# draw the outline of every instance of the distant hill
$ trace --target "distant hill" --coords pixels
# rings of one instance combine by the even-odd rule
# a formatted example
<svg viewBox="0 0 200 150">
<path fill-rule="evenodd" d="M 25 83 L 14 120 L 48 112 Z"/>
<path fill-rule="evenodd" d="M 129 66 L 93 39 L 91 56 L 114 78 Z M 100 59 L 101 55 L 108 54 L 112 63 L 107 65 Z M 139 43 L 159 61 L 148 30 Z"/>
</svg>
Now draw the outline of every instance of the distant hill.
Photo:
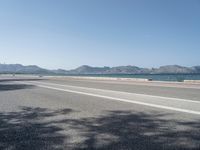
<svg viewBox="0 0 200 150">
<path fill-rule="evenodd" d="M 150 70 L 145 68 L 141 68 L 134 66 L 126 66 L 110 67 L 93 67 L 84 65 L 82 66 L 77 68 L 77 69 L 72 70 L 68 71 L 73 74 L 141 74 L 150 73 Z"/>
<path fill-rule="evenodd" d="M 20 64 L 0 64 L 0 73 L 16 73 L 31 74 L 48 74 L 52 72 L 46 69 L 41 68 L 35 65 L 24 66 Z"/>
<path fill-rule="evenodd" d="M 162 66 L 158 68 L 154 68 L 150 69 L 146 68 L 142 68 L 135 66 L 127 66 L 107 67 L 93 67 L 86 65 L 81 66 L 75 69 L 69 70 L 60 69 L 54 70 L 50 70 L 39 67 L 35 65 L 23 66 L 25 65 L 17 64 L 0 64 L 0 73 L 7 73 L 26 74 L 42 74 L 61 75 L 66 75 L 73 74 L 71 75 L 90 74 L 200 74 L 200 66 L 187 67 L 175 65 L 172 65 Z"/>
<path fill-rule="evenodd" d="M 122 74 L 146 74 L 150 72 L 150 70 L 146 68 L 140 68 L 136 66 L 117 66 L 119 67 L 115 67 L 109 68 L 111 69 L 106 72 L 108 73 L 115 74 L 119 74 L 117 73 Z"/>
<path fill-rule="evenodd" d="M 156 74 L 187 74 L 194 73 L 198 73 L 198 72 L 195 68 L 191 67 L 186 67 L 175 65 L 170 65 L 166 66 L 161 66 L 161 67 L 157 69 L 153 69 L 151 72 L 151 73 Z"/>
<path fill-rule="evenodd" d="M 81 66 L 75 69 L 69 71 L 69 73 L 74 74 L 104 74 L 111 69 L 109 68 L 111 67 L 93 67 L 85 65 Z"/>
<path fill-rule="evenodd" d="M 85 66 L 86 65 L 79 67 L 76 69 L 68 71 L 68 73 L 75 74 L 200 74 L 200 66 L 189 67 L 185 67 L 176 65 L 172 65 L 162 66 L 158 68 L 154 68 L 150 69 L 146 68 L 142 68 L 135 66 L 126 66 L 108 67 L 97 67 Z"/>
</svg>

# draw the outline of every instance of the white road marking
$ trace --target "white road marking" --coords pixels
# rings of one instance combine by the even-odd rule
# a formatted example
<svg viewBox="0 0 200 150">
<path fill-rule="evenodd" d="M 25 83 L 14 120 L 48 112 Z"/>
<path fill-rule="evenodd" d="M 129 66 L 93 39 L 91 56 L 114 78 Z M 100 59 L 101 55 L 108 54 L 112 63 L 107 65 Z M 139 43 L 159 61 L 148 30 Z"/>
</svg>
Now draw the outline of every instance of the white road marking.
<svg viewBox="0 0 200 150">
<path fill-rule="evenodd" d="M 39 87 L 51 89 L 55 90 L 68 92 L 73 93 L 85 95 L 90 96 L 102 98 L 109 99 L 117 101 L 126 102 L 136 104 L 152 107 L 156 108 L 169 110 L 181 112 L 187 113 L 191 114 L 200 115 L 200 111 L 196 111 L 184 109 L 173 107 L 166 106 L 154 104 L 147 103 L 143 102 L 135 101 L 133 100 L 120 98 L 107 96 L 96 94 L 89 93 L 87 92 L 83 92 L 77 91 L 66 89 L 58 88 L 49 86 L 41 85 L 36 85 Z"/>
<path fill-rule="evenodd" d="M 53 85 L 67 87 L 77 88 L 87 90 L 96 90 L 104 92 L 115 92 L 123 94 L 132 94 L 138 96 L 143 96 L 153 98 L 157 98 L 170 100 L 175 101 L 181 101 L 191 103 L 195 103 L 200 104 L 200 101 L 198 101 L 187 99 L 175 98 L 167 97 L 159 96 L 144 94 L 133 93 L 127 92 L 118 91 L 110 90 L 106 90 L 94 88 L 84 87 L 76 86 L 66 85 L 53 83 L 49 83 L 34 81 L 30 81 L 28 82 L 35 83 L 50 85 Z"/>
</svg>

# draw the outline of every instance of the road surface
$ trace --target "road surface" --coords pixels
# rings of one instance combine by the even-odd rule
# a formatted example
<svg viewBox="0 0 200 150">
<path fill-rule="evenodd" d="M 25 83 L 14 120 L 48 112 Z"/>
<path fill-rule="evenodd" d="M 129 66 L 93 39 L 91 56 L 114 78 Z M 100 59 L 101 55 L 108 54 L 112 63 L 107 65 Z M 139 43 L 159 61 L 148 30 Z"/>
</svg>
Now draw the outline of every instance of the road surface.
<svg viewBox="0 0 200 150">
<path fill-rule="evenodd" d="M 196 84 L 171 83 L 153 82 L 136 82 L 95 80 L 55 77 L 46 77 L 0 76 L 0 149 L 6 150 L 25 149 L 32 149 L 36 150 L 41 149 L 104 149 L 120 149 L 118 150 L 131 149 L 144 150 L 148 149 L 152 150 L 159 149 L 200 149 L 200 85 Z"/>
</svg>

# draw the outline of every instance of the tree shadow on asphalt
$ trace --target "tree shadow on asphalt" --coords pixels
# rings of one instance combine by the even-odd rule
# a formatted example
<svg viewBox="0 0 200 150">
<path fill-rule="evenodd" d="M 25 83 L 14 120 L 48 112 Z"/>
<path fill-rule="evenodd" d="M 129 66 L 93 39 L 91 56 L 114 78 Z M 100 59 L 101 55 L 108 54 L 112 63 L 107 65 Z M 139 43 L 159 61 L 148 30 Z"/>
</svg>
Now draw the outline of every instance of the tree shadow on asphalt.
<svg viewBox="0 0 200 150">
<path fill-rule="evenodd" d="M 36 81 L 47 80 L 49 79 L 33 79 L 35 78 L 31 79 L 32 78 L 24 79 L 11 79 L 13 78 L 7 79 L 2 79 L 4 78 L 1 79 L 0 77 L 0 82 L 6 82 L 19 81 Z"/>
<path fill-rule="evenodd" d="M 3 91 L 9 91 L 16 90 L 27 89 L 31 89 L 35 87 L 34 85 L 24 84 L 0 84 L 0 92 Z"/>
<path fill-rule="evenodd" d="M 51 124 L 51 122 L 45 122 L 44 120 L 45 118 L 57 116 L 62 114 L 65 115 L 70 113 L 73 111 L 70 109 L 63 109 L 56 111 L 49 110 L 44 108 L 36 108 L 24 107 L 20 109 L 22 111 L 16 112 L 0 113 L 0 149 L 3 150 L 44 150 L 49 149 L 47 150 L 56 149 L 61 149 L 58 147 L 63 145 L 63 140 L 69 138 L 65 135 L 62 135 L 62 134 L 58 132 L 63 130 L 63 129 Z"/>
<path fill-rule="evenodd" d="M 180 121 L 160 119 L 168 115 L 166 114 L 154 114 L 136 113 L 132 113 L 128 111 L 112 111 L 105 116 L 99 118 L 87 119 L 79 120 L 75 121 L 72 127 L 76 127 L 82 130 L 85 130 L 83 136 L 87 137 L 87 138 L 82 145 L 83 147 L 77 148 L 77 150 L 88 149 L 106 150 L 109 149 L 116 150 L 114 149 L 127 150 L 150 150 L 173 149 L 200 149 L 200 121 L 194 122 L 178 122 Z M 179 129 L 176 127 L 179 126 Z"/>
<path fill-rule="evenodd" d="M 81 113 L 70 109 L 52 110 L 44 108 L 39 108 L 23 107 L 19 112 L 4 112 L 0 113 L 0 149 L 5 150 L 10 149 L 14 150 L 21 149 L 35 150 L 46 149 L 50 150 L 59 149 L 72 149 L 81 150 L 85 149 L 108 150 L 142 150 L 181 149 L 200 149 L 200 124 L 199 120 L 186 122 L 182 121 L 163 119 L 171 114 L 158 114 L 154 112 L 148 114 L 144 113 L 139 113 L 128 111 L 113 111 L 105 112 L 105 115 L 97 117 L 87 117 L 75 119 L 66 117 L 64 116 L 69 116 L 74 113 Z M 83 140 L 78 143 L 74 143 L 73 148 L 69 141 L 73 135 L 68 134 L 68 130 L 75 130 Z M 67 128 L 64 126 L 67 125 Z"/>
<path fill-rule="evenodd" d="M 27 89 L 31 89 L 35 87 L 34 85 L 28 84 L 20 84 L 14 83 L 14 84 L 11 82 L 16 81 L 33 81 L 48 80 L 46 79 L 0 79 L 0 92 L 3 91 L 10 91 L 14 90 Z M 4 83 L 5 82 L 7 83 Z M 9 83 L 10 82 L 12 83 Z"/>
</svg>

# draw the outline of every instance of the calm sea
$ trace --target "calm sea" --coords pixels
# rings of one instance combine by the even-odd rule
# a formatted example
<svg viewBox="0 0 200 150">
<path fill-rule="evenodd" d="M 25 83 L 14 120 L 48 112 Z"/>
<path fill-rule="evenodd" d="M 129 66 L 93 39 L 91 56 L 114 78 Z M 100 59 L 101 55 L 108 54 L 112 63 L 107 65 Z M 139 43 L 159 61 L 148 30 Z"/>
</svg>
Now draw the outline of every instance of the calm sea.
<svg viewBox="0 0 200 150">
<path fill-rule="evenodd" d="M 172 74 L 164 74 L 160 75 L 162 74 L 146 75 L 138 75 L 122 74 L 124 75 L 118 74 L 109 74 L 103 75 L 98 74 L 94 75 L 76 75 L 79 76 L 84 76 L 101 77 L 112 77 L 129 78 L 142 78 L 151 79 L 155 81 L 178 81 L 180 82 L 184 80 L 200 80 L 200 74 L 180 74 L 176 75 Z"/>
</svg>

